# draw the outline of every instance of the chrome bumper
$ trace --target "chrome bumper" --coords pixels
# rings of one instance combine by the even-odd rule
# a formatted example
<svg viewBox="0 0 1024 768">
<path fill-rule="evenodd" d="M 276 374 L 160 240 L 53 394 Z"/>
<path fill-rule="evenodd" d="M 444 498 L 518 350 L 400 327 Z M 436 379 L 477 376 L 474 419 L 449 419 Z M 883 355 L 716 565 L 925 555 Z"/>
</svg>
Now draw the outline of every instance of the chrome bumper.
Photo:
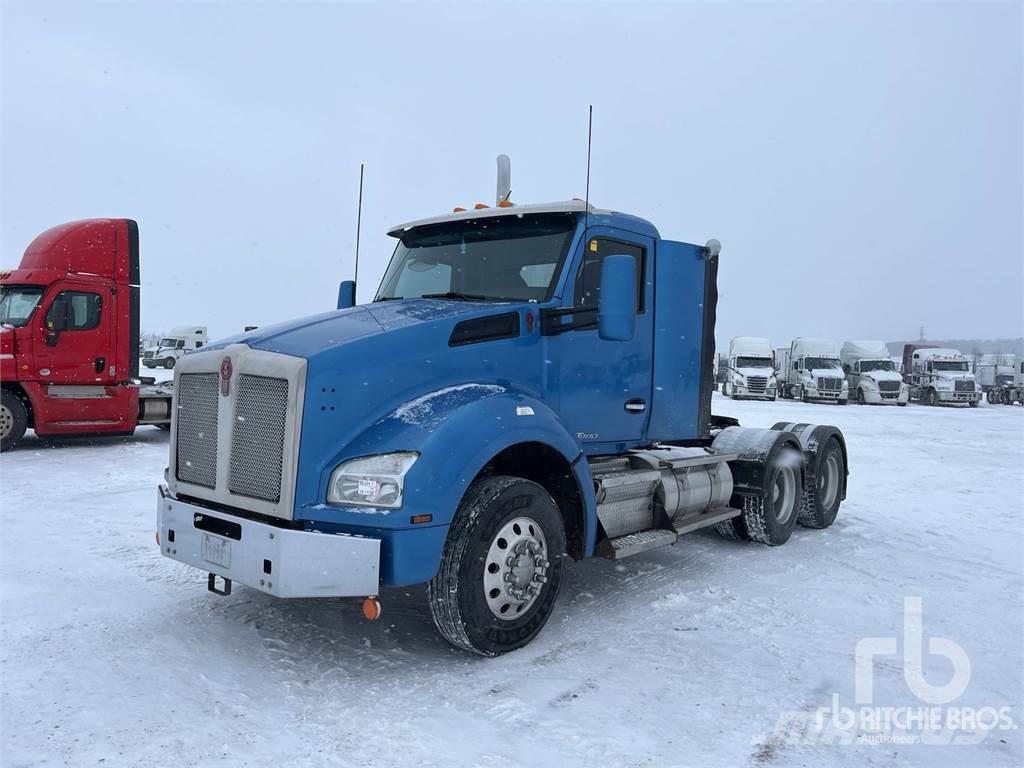
<svg viewBox="0 0 1024 768">
<path fill-rule="evenodd" d="M 379 588 L 380 540 L 345 534 L 331 534 L 283 528 L 208 509 L 177 500 L 161 485 L 158 490 L 157 522 L 162 555 L 199 569 L 278 597 L 363 597 L 378 595 Z"/>
</svg>

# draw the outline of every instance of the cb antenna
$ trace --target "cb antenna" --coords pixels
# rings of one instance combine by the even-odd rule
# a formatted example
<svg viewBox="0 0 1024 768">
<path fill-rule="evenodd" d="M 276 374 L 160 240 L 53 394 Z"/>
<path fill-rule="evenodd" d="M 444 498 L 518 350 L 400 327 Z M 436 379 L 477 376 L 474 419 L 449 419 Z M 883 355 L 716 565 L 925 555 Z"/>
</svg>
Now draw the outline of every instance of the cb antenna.
<svg viewBox="0 0 1024 768">
<path fill-rule="evenodd" d="M 355 248 L 355 253 L 353 303 L 355 303 L 356 297 L 356 289 L 358 285 L 358 272 L 361 228 L 361 214 L 363 194 L 364 164 L 360 163 L 359 185 L 357 211 L 357 224 Z"/>
<path fill-rule="evenodd" d="M 587 229 L 589 220 L 589 192 L 590 176 L 591 154 L 592 132 L 592 124 L 593 106 L 589 104 L 588 121 L 587 165 L 586 171 L 585 206 L 585 224 L 584 233 Z"/>
</svg>

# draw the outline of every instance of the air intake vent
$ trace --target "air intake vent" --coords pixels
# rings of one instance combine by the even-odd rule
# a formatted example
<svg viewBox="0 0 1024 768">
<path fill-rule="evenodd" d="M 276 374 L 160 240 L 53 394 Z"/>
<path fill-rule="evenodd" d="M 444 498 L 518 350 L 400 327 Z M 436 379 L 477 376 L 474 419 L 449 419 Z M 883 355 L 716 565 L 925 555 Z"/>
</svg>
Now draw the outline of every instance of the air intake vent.
<svg viewBox="0 0 1024 768">
<path fill-rule="evenodd" d="M 212 489 L 216 484 L 218 436 L 218 375 L 214 373 L 205 374 L 181 374 L 174 400 L 176 407 L 176 476 L 178 480 Z"/>
<path fill-rule="evenodd" d="M 288 400 L 288 381 L 284 379 L 242 374 L 238 379 L 232 430 L 228 488 L 231 493 L 276 503 L 280 500 L 285 429 Z"/>
</svg>

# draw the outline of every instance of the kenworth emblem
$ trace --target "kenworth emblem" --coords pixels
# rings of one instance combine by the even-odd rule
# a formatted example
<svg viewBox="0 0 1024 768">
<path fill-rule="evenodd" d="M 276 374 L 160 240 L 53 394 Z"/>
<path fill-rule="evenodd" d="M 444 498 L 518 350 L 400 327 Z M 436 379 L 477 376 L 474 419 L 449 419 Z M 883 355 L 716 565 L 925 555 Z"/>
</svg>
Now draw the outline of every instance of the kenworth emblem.
<svg viewBox="0 0 1024 768">
<path fill-rule="evenodd" d="M 222 396 L 228 396 L 230 391 L 230 380 L 232 372 L 232 363 L 230 357 L 225 356 L 222 361 L 220 367 L 220 388 Z"/>
</svg>

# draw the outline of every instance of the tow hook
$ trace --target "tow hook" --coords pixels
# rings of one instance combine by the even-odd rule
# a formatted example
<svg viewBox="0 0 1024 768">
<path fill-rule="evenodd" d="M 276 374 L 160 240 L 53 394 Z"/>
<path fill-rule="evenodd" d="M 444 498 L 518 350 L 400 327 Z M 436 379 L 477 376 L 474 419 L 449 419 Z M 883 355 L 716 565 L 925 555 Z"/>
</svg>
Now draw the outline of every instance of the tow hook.
<svg viewBox="0 0 1024 768">
<path fill-rule="evenodd" d="M 232 580 L 221 576 L 224 585 L 223 588 L 218 589 L 216 583 L 217 575 L 211 572 L 212 573 L 208 573 L 208 590 L 216 595 L 227 596 L 231 594 L 232 584 Z"/>
<path fill-rule="evenodd" d="M 382 613 L 382 606 L 380 600 L 375 596 L 371 596 L 364 599 L 362 609 L 364 617 L 370 621 L 375 621 L 379 619 Z"/>
</svg>

